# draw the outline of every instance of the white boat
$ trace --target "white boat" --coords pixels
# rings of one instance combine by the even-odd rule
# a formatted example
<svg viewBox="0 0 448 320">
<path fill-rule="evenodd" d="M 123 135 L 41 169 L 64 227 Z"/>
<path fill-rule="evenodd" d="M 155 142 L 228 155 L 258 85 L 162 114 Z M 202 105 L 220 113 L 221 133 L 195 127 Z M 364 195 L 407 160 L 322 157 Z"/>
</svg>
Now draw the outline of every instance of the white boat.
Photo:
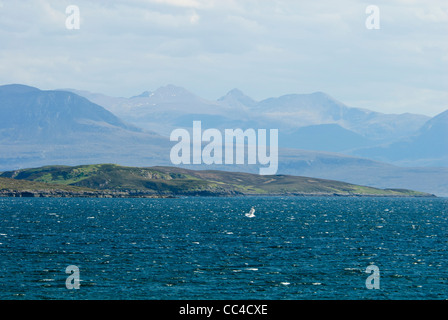
<svg viewBox="0 0 448 320">
<path fill-rule="evenodd" d="M 251 218 L 256 216 L 254 215 L 255 209 L 253 207 L 250 209 L 250 212 L 245 214 L 246 217 L 250 217 Z"/>
</svg>

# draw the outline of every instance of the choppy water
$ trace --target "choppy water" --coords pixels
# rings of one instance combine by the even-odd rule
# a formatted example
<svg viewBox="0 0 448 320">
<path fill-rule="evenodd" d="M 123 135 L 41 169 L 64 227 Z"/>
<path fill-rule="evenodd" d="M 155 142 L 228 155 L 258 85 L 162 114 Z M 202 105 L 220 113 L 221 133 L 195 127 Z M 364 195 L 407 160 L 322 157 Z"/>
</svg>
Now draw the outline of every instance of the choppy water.
<svg viewBox="0 0 448 320">
<path fill-rule="evenodd" d="M 0 299 L 444 299 L 448 298 L 448 199 L 424 198 L 401 199 L 389 198 L 246 197 L 240 198 L 121 199 L 36 199 L 0 198 Z M 79 267 L 81 284 L 80 289 L 67 290 L 65 268 L 71 264 Z M 380 269 L 380 289 L 366 289 L 366 280 L 369 274 L 364 271 L 372 263 Z M 244 217 L 252 205 L 256 208 L 255 218 Z"/>
</svg>

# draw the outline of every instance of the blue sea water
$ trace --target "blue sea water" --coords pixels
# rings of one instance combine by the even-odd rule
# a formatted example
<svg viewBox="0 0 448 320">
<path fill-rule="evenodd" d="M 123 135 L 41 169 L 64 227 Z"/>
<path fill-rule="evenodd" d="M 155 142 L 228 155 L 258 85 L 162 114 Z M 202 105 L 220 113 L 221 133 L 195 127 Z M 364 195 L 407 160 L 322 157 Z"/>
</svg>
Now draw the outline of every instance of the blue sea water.
<svg viewBox="0 0 448 320">
<path fill-rule="evenodd" d="M 356 198 L 334 197 L 245 197 L 223 198 L 189 197 L 172 199 L 0 198 L 0 299 L 295 299 L 448 299 L 448 198 Z M 69 264 L 79 267 L 80 289 L 66 289 L 66 268 Z M 365 269 L 372 264 L 379 268 L 379 289 L 367 289 L 366 280 L 370 275 Z M 254 218 L 244 217 L 253 205 L 256 210 Z"/>
</svg>

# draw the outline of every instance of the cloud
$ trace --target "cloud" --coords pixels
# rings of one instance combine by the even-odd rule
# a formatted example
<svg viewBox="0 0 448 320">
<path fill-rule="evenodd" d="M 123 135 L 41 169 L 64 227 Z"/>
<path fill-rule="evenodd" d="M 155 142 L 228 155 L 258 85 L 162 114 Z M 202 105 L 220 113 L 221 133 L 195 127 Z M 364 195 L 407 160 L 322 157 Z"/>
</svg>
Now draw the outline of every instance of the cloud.
<svg viewBox="0 0 448 320">
<path fill-rule="evenodd" d="M 200 16 L 194 11 L 193 11 L 190 16 L 190 23 L 193 24 L 197 24 L 199 22 Z"/>
<path fill-rule="evenodd" d="M 365 29 L 365 9 L 371 2 L 350 0 L 309 2 L 280 0 L 120 0 L 76 1 L 81 13 L 81 25 L 79 30 L 65 29 L 66 7 L 74 2 L 70 0 L 0 1 L 0 41 L 2 48 L 0 55 L 0 83 L 22 82 L 40 87 L 71 87 L 124 96 L 128 96 L 169 83 L 185 86 L 199 95 L 212 99 L 221 96 L 231 88 L 238 87 L 258 100 L 287 93 L 324 91 L 343 101 L 368 103 L 372 109 L 405 110 L 404 104 L 396 101 L 408 101 L 411 96 L 415 102 L 408 110 L 428 110 L 432 113 L 447 107 L 442 92 L 447 91 L 448 45 L 445 34 L 448 27 L 448 6 L 442 1 L 377 1 L 381 16 L 381 30 L 369 30 Z"/>
<path fill-rule="evenodd" d="M 199 3 L 198 1 L 190 0 L 151 0 L 148 2 L 152 2 L 162 4 L 166 4 L 171 6 L 180 7 L 195 8 L 199 7 Z"/>
</svg>

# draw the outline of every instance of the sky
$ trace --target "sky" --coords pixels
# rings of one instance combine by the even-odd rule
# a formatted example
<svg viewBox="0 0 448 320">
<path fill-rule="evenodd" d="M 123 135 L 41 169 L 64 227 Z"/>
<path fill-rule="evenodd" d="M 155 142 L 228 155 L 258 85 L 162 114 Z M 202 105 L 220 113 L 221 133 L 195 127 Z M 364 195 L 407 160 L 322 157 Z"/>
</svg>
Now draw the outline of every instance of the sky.
<svg viewBox="0 0 448 320">
<path fill-rule="evenodd" d="M 100 0 L 94 1 L 78 0 L 0 0 L 0 84 L 20 83 L 37 87 L 44 90 L 70 88 L 118 96 L 129 97 L 170 84 L 183 87 L 197 95 L 210 100 L 216 100 L 235 87 L 256 100 L 296 93 L 324 92 L 349 106 L 369 109 L 386 113 L 415 113 L 433 116 L 448 109 L 448 1 L 425 0 L 365 1 L 343 0 L 335 1 L 259 0 Z M 67 6 L 76 6 L 79 10 L 79 28 L 73 28 L 73 11 L 66 12 Z M 377 6 L 379 19 L 371 20 L 373 12 L 365 10 L 371 5 Z M 366 20 L 380 28 L 366 28 Z"/>
</svg>

